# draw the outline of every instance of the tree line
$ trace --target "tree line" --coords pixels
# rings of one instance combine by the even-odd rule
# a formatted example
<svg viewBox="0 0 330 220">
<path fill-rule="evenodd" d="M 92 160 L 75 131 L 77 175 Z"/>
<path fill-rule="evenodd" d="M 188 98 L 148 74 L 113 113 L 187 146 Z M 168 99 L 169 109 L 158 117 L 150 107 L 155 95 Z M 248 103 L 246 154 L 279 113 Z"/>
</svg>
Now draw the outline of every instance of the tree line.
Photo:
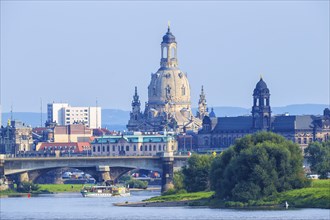
<svg viewBox="0 0 330 220">
<path fill-rule="evenodd" d="M 269 132 L 260 132 L 246 136 L 236 141 L 234 145 L 230 147 L 219 155 L 215 156 L 211 155 L 192 155 L 189 159 L 187 165 L 180 171 L 174 173 L 174 189 L 168 193 L 182 192 L 183 191 L 192 192 L 214 190 L 216 198 L 227 200 L 245 202 L 252 200 L 256 200 L 281 192 L 293 189 L 302 188 L 310 185 L 311 181 L 306 178 L 303 166 L 303 155 L 299 146 L 279 135 Z M 311 165 L 311 169 L 321 174 L 321 177 L 325 177 L 326 173 L 330 171 L 329 164 L 330 152 L 330 141 L 323 143 L 313 143 L 304 151 L 308 155 L 307 159 Z"/>
</svg>

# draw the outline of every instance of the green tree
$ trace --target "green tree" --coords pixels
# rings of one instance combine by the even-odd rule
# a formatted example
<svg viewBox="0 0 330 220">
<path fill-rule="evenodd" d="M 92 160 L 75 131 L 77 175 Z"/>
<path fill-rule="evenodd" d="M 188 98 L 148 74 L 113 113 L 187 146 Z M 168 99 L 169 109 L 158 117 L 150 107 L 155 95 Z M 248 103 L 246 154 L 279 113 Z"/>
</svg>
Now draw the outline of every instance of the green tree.
<svg viewBox="0 0 330 220">
<path fill-rule="evenodd" d="M 230 199 L 236 201 L 246 202 L 250 200 L 256 200 L 275 193 L 291 189 L 304 187 L 309 184 L 308 180 L 304 177 L 303 166 L 303 157 L 299 146 L 287 140 L 283 137 L 270 132 L 260 132 L 255 134 L 246 136 L 236 141 L 235 145 L 225 151 L 212 162 L 210 176 L 211 188 L 216 191 L 216 196 L 223 199 Z"/>
<path fill-rule="evenodd" d="M 213 157 L 214 156 L 206 155 L 199 155 L 193 154 L 188 160 L 188 165 L 184 167 L 183 166 L 182 172 L 184 176 L 184 183 L 185 189 L 189 192 L 193 192 L 209 190 L 210 188 L 209 174 L 210 172 L 211 164 Z"/>
<path fill-rule="evenodd" d="M 174 174 L 173 181 L 174 185 L 174 189 L 177 191 L 181 190 L 185 188 L 184 185 L 184 176 L 182 172 L 183 171 L 175 171 Z"/>
<path fill-rule="evenodd" d="M 41 188 L 40 187 L 38 184 L 35 184 L 31 182 L 22 182 L 17 189 L 18 192 L 28 193 L 29 192 L 37 191 Z"/>
<path fill-rule="evenodd" d="M 328 142 L 321 142 L 323 143 L 316 142 L 310 143 L 308 147 L 305 149 L 305 153 L 307 160 L 310 165 L 311 171 L 315 172 L 319 174 L 320 174 L 320 178 L 327 178 L 327 173 L 329 173 L 330 171 L 330 141 L 326 141 Z"/>
</svg>

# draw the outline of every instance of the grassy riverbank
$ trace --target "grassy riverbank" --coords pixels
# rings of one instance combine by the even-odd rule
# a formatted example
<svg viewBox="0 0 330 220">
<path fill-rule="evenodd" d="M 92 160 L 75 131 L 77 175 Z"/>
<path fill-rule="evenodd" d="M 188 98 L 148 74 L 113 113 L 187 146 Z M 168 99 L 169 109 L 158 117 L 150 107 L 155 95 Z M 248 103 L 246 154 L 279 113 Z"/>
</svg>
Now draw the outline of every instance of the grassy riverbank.
<svg viewBox="0 0 330 220">
<path fill-rule="evenodd" d="M 42 184 L 38 184 L 39 188 L 37 191 L 33 191 L 30 193 L 35 194 L 40 194 L 59 193 L 79 192 L 80 192 L 84 185 L 85 186 L 90 186 L 87 184 Z M 9 190 L 0 191 L 0 197 L 3 196 L 18 196 L 28 194 L 26 193 L 22 193 L 15 190 L 7 189 Z M 130 189 L 131 191 L 148 190 L 158 190 L 161 188 L 157 187 L 150 187 L 146 189 L 140 189 L 134 188 Z"/>
<path fill-rule="evenodd" d="M 151 203 L 159 203 L 159 206 L 166 201 L 166 206 L 170 206 L 170 202 L 173 202 L 173 205 L 177 204 L 177 202 L 184 202 L 184 204 L 193 206 L 195 205 L 200 206 L 219 207 L 280 207 L 287 201 L 290 205 L 290 207 L 303 208 L 330 208 L 330 180 L 313 180 L 312 186 L 307 188 L 292 190 L 268 197 L 262 200 L 254 201 L 250 201 L 247 203 L 220 200 L 213 198 L 214 192 L 206 192 L 186 193 L 154 197 L 146 200 L 144 200 L 142 204 L 148 203 L 149 207 Z"/>
<path fill-rule="evenodd" d="M 80 192 L 84 185 L 82 184 L 47 184 L 39 184 L 40 188 L 39 191 L 44 192 L 54 193 L 69 192 Z"/>
<path fill-rule="evenodd" d="M 273 201 L 274 203 L 283 204 L 286 200 L 290 204 L 295 207 L 304 208 L 326 208 L 330 209 L 330 180 L 314 180 L 311 187 L 284 192 L 272 197 L 267 198 L 268 201 Z"/>
<path fill-rule="evenodd" d="M 70 192 L 80 192 L 80 191 L 84 185 L 80 184 L 38 184 L 39 188 L 38 190 L 30 192 L 33 194 L 61 193 Z M 8 189 L 9 190 L 0 191 L 0 196 L 18 196 L 28 194 L 26 193 L 17 192 L 16 190 Z"/>
</svg>

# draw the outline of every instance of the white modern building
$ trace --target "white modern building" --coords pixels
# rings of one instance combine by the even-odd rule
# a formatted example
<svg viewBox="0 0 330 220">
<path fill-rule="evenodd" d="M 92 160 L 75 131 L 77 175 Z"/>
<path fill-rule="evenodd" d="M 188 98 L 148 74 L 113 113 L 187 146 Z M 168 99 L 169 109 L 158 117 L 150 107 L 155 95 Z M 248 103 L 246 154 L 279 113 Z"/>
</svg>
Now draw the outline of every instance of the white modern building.
<svg viewBox="0 0 330 220">
<path fill-rule="evenodd" d="M 59 125 L 67 125 L 81 123 L 86 125 L 90 128 L 100 128 L 101 126 L 101 107 L 73 107 L 71 106 L 67 103 L 50 103 L 47 107 L 47 113 L 48 117 L 47 118 L 48 122 L 53 123 L 55 123 Z"/>
</svg>

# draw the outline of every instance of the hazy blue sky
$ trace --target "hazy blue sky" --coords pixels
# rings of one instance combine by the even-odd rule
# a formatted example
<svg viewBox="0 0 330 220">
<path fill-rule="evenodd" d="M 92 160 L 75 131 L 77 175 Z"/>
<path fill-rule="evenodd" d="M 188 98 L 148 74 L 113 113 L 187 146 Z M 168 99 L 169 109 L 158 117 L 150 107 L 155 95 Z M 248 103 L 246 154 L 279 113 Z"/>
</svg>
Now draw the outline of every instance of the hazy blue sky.
<svg viewBox="0 0 330 220">
<path fill-rule="evenodd" d="M 158 71 L 160 58 L 160 44 L 167 27 L 167 21 L 171 20 L 171 29 L 178 42 L 178 59 L 181 70 L 188 73 L 192 93 L 192 105 L 196 107 L 201 85 L 204 85 L 209 106 L 231 106 L 250 107 L 252 103 L 252 93 L 261 73 L 271 91 L 271 106 L 282 106 L 290 104 L 314 103 L 329 104 L 329 1 L 268 1 L 264 2 L 252 1 L 169 2 L 141 2 L 129 1 L 125 2 L 101 1 L 51 1 L 47 2 L 35 1 L 1 1 L 1 94 L 3 111 L 9 111 L 12 103 L 14 111 L 40 111 L 40 97 L 44 103 L 44 111 L 48 102 L 57 101 L 66 101 L 75 106 L 95 105 L 96 96 L 101 108 L 111 108 L 130 109 L 134 86 L 138 86 L 142 104 L 147 100 L 147 89 L 150 79 L 150 74 Z"/>
</svg>

